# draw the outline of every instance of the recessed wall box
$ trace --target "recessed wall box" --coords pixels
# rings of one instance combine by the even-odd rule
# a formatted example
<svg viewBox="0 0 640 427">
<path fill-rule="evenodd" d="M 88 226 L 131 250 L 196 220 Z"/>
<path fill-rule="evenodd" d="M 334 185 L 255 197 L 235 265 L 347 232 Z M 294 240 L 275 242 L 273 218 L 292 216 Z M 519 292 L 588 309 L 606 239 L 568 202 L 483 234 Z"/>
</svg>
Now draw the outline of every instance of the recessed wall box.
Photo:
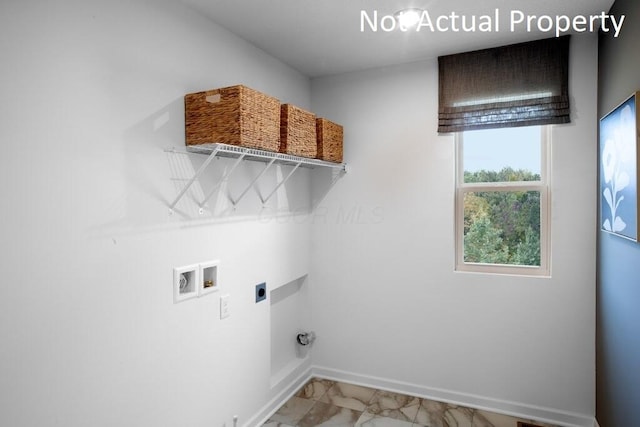
<svg viewBox="0 0 640 427">
<path fill-rule="evenodd" d="M 204 262 L 199 265 L 200 280 L 198 286 L 198 295 L 201 296 L 217 291 L 219 288 L 218 276 L 219 260 Z"/>
<path fill-rule="evenodd" d="M 173 289 L 174 303 L 176 303 L 198 296 L 199 270 L 199 265 L 190 265 L 188 266 L 174 268 L 173 273 Z"/>
</svg>

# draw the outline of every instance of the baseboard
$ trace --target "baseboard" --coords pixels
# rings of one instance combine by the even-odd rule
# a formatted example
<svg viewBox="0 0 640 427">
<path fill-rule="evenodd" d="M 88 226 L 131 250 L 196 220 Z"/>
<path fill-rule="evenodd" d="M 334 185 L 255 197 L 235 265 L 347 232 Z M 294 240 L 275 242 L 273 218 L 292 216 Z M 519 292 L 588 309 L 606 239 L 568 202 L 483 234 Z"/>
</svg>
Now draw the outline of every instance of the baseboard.
<svg viewBox="0 0 640 427">
<path fill-rule="evenodd" d="M 311 370 L 311 376 L 396 392 L 469 407 L 542 422 L 568 427 L 594 427 L 594 417 L 575 413 L 559 411 L 555 409 L 535 406 L 503 400 L 490 398 L 448 390 L 427 387 L 420 385 L 403 382 L 377 377 L 359 374 L 317 366 L 313 366 Z"/>
<path fill-rule="evenodd" d="M 290 372 L 288 378 L 293 378 L 286 383 L 287 378 L 282 378 L 280 384 L 272 384 L 272 389 L 282 385 L 283 389 L 255 415 L 242 425 L 245 427 L 253 427 L 262 425 L 288 400 L 313 376 L 311 366 L 303 362 L 298 368 Z"/>
<path fill-rule="evenodd" d="M 600 427 L 599 423 L 598 423 L 597 419 L 594 418 L 594 427 Z"/>
</svg>

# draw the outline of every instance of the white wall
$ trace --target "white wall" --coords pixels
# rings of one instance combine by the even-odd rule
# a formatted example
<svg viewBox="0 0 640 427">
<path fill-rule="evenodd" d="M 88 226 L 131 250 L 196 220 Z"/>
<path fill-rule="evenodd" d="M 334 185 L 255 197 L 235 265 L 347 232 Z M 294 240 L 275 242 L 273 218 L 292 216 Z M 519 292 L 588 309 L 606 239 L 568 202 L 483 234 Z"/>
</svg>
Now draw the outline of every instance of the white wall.
<svg viewBox="0 0 640 427">
<path fill-rule="evenodd" d="M 314 360 L 326 372 L 346 372 L 363 380 L 381 378 L 398 385 L 414 384 L 421 390 L 445 389 L 464 399 L 464 393 L 581 414 L 593 414 L 593 312 L 595 191 L 595 37 L 574 38 L 572 58 L 573 124 L 554 129 L 554 255 L 552 280 L 453 274 L 453 138 L 436 134 L 437 72 L 433 61 L 315 80 L 311 89 L 308 79 L 176 2 L 166 1 L 4 1 L 0 5 L 0 105 L 2 153 L 0 157 L 0 193 L 3 197 L 0 305 L 0 424 L 15 426 L 221 426 L 237 413 L 242 425 L 286 393 L 286 385 L 271 388 L 269 303 L 253 304 L 254 285 L 263 281 L 274 287 L 296 280 L 313 268 L 304 286 L 313 298 Z M 230 215 L 222 220 L 167 214 L 167 204 L 176 194 L 172 158 L 162 150 L 184 143 L 182 95 L 191 91 L 242 83 L 345 124 L 346 156 L 353 172 L 338 182 L 311 218 L 259 216 L 249 196 L 240 216 Z M 221 293 L 174 305 L 171 293 L 172 267 L 220 258 Z M 279 194 L 267 211 L 304 197 L 304 179 Z M 218 296 L 231 294 L 231 318 L 218 320 Z M 249 166 L 241 171 L 242 180 L 254 170 Z M 309 238 L 313 244 L 310 268 Z"/>
<path fill-rule="evenodd" d="M 241 83 L 308 109 L 310 104 L 310 80 L 175 1 L 116 0 L 4 1 L 0 4 L 0 114 L 1 120 L 0 191 L 3 209 L 0 231 L 2 246 L 0 300 L 0 426 L 221 426 L 237 413 L 242 426 L 282 390 L 270 387 L 270 359 L 269 302 L 254 304 L 254 285 L 265 280 L 271 288 L 291 281 L 309 272 L 309 224 L 303 221 L 281 221 L 245 207 L 244 213 L 254 219 L 225 216 L 225 221 L 179 214 L 169 217 L 167 206 L 177 192 L 171 169 L 173 160 L 163 149 L 184 144 L 183 94 L 190 92 Z M 174 305 L 171 291 L 172 267 L 220 258 L 220 293 Z M 282 197 L 307 198 L 296 186 L 285 188 L 268 207 L 269 212 L 282 204 Z M 218 297 L 223 292 L 231 295 L 231 318 L 218 319 Z M 250 166 L 239 172 L 241 179 L 253 172 Z M 257 200 L 253 192 L 246 199 L 249 205 Z M 182 201 L 180 206 L 186 210 L 194 206 Z"/>
<path fill-rule="evenodd" d="M 313 362 L 320 374 L 417 392 L 470 404 L 580 424 L 594 415 L 594 317 L 595 259 L 596 107 L 597 37 L 572 38 L 571 67 L 572 124 L 553 127 L 552 279 L 454 273 L 454 136 L 437 134 L 437 60 L 316 79 L 312 81 L 312 110 L 345 125 L 345 160 L 353 171 L 336 186 L 321 206 L 328 215 L 313 224 L 312 270 L 310 284 L 317 341 Z"/>
</svg>

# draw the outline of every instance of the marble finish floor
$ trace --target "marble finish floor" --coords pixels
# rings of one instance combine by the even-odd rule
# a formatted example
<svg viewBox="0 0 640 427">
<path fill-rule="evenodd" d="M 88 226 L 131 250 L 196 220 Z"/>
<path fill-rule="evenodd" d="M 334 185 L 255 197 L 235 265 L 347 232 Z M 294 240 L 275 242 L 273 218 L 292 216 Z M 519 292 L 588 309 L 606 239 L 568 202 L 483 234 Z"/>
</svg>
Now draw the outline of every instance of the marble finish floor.
<svg viewBox="0 0 640 427">
<path fill-rule="evenodd" d="M 314 378 L 307 383 L 266 422 L 262 427 L 310 427 L 321 426 L 344 427 L 529 427 L 558 427 L 499 414 L 440 402 L 346 383 Z"/>
</svg>

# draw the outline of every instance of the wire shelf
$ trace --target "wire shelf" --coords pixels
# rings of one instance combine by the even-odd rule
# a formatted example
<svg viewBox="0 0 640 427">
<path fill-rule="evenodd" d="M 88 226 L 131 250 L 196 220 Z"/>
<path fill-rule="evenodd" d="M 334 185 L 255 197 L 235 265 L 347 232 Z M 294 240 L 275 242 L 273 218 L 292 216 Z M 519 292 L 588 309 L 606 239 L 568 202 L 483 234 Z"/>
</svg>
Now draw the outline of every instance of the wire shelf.
<svg viewBox="0 0 640 427">
<path fill-rule="evenodd" d="M 280 153 L 272 152 L 256 149 L 217 143 L 194 145 L 185 147 L 184 150 L 188 152 L 209 155 L 216 150 L 218 156 L 236 158 L 242 155 L 244 160 L 267 162 L 275 158 L 275 164 L 296 165 L 312 168 L 319 167 L 339 169 L 345 171 L 346 163 L 336 163 L 315 159 L 307 158 Z"/>
<path fill-rule="evenodd" d="M 240 163 L 245 160 L 267 163 L 265 167 L 250 183 L 237 199 L 232 202 L 234 206 L 244 197 L 249 190 L 264 174 L 274 164 L 293 166 L 289 174 L 280 181 L 266 198 L 261 201 L 264 205 L 271 197 L 295 172 L 299 167 L 312 168 L 330 168 L 341 173 L 347 173 L 347 165 L 343 163 L 337 163 L 316 159 L 306 158 L 292 155 L 218 143 L 210 143 L 169 149 L 168 152 L 181 153 L 189 153 L 207 155 L 208 157 L 196 172 L 192 178 L 190 178 L 169 207 L 170 214 L 177 204 L 191 186 L 204 171 L 215 157 L 224 157 L 237 159 L 233 165 L 212 189 L 199 205 L 201 215 L 204 206 L 219 186 L 226 181 Z"/>
</svg>

